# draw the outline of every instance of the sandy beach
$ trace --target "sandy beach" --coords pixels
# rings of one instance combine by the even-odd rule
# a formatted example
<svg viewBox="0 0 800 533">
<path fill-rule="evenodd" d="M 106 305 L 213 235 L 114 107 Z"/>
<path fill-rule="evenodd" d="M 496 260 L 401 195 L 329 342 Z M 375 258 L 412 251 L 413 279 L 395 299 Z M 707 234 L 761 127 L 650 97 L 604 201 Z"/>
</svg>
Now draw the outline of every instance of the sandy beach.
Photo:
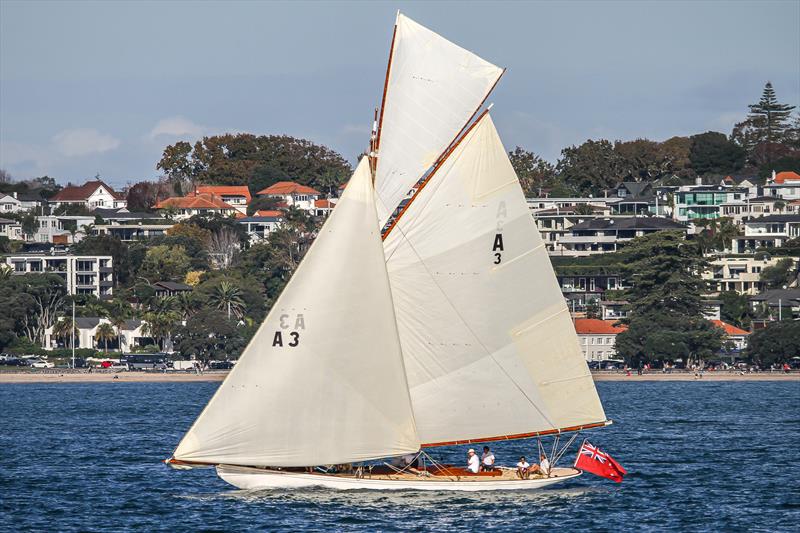
<svg viewBox="0 0 800 533">
<path fill-rule="evenodd" d="M 0 383 L 93 383 L 110 382 L 117 383 L 166 382 L 212 382 L 223 381 L 228 371 L 215 371 L 198 374 L 183 372 L 125 372 L 79 372 L 46 370 L 46 371 L 0 372 Z M 800 372 L 795 371 L 789 374 L 767 372 L 747 374 L 724 372 L 705 372 L 700 379 L 692 373 L 677 373 L 665 374 L 657 372 L 640 375 L 633 373 L 629 376 L 620 372 L 593 372 L 594 381 L 614 381 L 634 383 L 640 382 L 685 381 L 707 382 L 734 381 L 750 382 L 759 381 L 800 381 Z"/>
</svg>

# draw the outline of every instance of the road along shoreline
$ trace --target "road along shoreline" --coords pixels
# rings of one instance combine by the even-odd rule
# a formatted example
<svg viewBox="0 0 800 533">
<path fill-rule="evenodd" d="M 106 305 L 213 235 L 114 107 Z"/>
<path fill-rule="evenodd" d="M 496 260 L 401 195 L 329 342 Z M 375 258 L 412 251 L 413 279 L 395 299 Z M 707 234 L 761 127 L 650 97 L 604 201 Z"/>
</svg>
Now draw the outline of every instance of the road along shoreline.
<svg viewBox="0 0 800 533">
<path fill-rule="evenodd" d="M 187 382 L 220 382 L 226 377 L 228 371 L 212 371 L 199 374 L 187 372 L 135 372 L 123 371 L 119 372 L 56 370 L 49 369 L 40 371 L 0 371 L 0 383 L 123 383 L 162 382 L 166 383 Z M 717 382 L 729 381 L 746 382 L 773 381 L 800 381 L 800 372 L 794 371 L 787 374 L 780 372 L 741 373 L 724 371 L 705 372 L 701 375 L 690 372 L 681 372 L 665 373 L 655 372 L 638 375 L 634 372 L 630 376 L 623 372 L 602 372 L 591 372 L 595 381 L 609 381 L 635 383 L 679 381 L 704 382 L 712 381 Z"/>
</svg>

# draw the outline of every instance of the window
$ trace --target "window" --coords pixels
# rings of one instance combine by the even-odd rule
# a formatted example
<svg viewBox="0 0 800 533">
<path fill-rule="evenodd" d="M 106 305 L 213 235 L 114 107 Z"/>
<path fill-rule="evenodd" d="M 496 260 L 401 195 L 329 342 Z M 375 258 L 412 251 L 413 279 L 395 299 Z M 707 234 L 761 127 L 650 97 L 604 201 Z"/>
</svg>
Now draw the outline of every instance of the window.
<svg viewBox="0 0 800 533">
<path fill-rule="evenodd" d="M 608 290 L 613 290 L 617 289 L 617 278 L 611 277 L 612 278 L 608 278 L 607 285 Z"/>
<path fill-rule="evenodd" d="M 590 278 L 589 283 L 590 281 L 589 288 L 590 286 L 590 291 L 595 291 L 596 287 L 596 285 L 595 278 Z"/>
</svg>

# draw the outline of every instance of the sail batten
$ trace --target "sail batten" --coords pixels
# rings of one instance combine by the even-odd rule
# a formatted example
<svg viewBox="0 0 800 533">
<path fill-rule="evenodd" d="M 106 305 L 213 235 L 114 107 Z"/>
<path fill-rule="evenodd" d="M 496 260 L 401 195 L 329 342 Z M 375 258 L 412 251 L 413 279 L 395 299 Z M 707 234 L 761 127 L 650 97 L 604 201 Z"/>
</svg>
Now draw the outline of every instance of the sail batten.
<svg viewBox="0 0 800 533">
<path fill-rule="evenodd" d="M 477 113 L 503 73 L 503 69 L 458 46 L 405 16 L 398 14 L 393 37 L 375 143 L 375 182 L 379 221 L 382 228 L 408 192 L 441 157 L 465 129 Z"/>
<path fill-rule="evenodd" d="M 173 457 L 179 461 L 281 467 L 349 463 L 414 452 L 419 448 L 381 241 L 368 162 L 363 158 L 340 200 L 292 278 L 229 375 L 176 449 Z"/>
<path fill-rule="evenodd" d="M 418 432 L 423 443 L 479 442 L 489 435 L 537 435 L 606 420 L 542 240 L 531 217 L 520 186 L 490 116 L 485 112 L 414 196 L 383 241 Z M 552 385 L 565 376 L 573 379 Z"/>
</svg>

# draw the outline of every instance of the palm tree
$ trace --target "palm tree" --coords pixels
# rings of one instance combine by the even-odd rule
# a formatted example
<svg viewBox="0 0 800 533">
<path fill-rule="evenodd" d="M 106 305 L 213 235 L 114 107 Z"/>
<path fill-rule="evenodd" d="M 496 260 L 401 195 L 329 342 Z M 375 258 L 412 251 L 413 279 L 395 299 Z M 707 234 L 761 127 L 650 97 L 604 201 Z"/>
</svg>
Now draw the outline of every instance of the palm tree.
<svg viewBox="0 0 800 533">
<path fill-rule="evenodd" d="M 127 319 L 131 317 L 132 313 L 132 310 L 129 304 L 125 301 L 121 299 L 113 299 L 110 303 L 109 317 L 111 324 L 116 330 L 119 351 L 123 353 L 122 338 L 121 330 L 125 327 Z"/>
<path fill-rule="evenodd" d="M 95 341 L 104 341 L 104 350 L 107 355 L 108 352 L 108 340 L 111 339 L 113 340 L 116 336 L 114 328 L 110 323 L 101 323 L 97 328 L 95 335 Z"/>
<path fill-rule="evenodd" d="M 171 296 L 154 300 L 151 305 L 151 310 L 145 313 L 143 317 L 145 323 L 142 328 L 144 333 L 155 338 L 161 347 L 166 339 L 169 338 L 176 322 L 180 321 L 180 315 L 175 309 L 176 305 L 176 301 L 175 297 Z"/>
<path fill-rule="evenodd" d="M 238 287 L 227 281 L 222 281 L 214 289 L 209 297 L 209 301 L 218 309 L 223 310 L 227 310 L 227 316 L 230 320 L 232 312 L 240 320 L 244 314 L 245 308 L 245 304 L 242 298 L 242 291 Z"/>
<path fill-rule="evenodd" d="M 57 321 L 53 327 L 53 336 L 62 339 L 65 345 L 67 344 L 67 339 L 70 339 L 69 347 L 72 347 L 73 332 L 77 337 L 77 329 L 71 317 L 64 316 L 61 320 Z"/>
<path fill-rule="evenodd" d="M 199 307 L 199 301 L 192 292 L 181 292 L 176 298 L 175 302 L 176 308 L 181 315 L 183 321 L 186 321 L 190 317 L 195 314 Z"/>
</svg>

